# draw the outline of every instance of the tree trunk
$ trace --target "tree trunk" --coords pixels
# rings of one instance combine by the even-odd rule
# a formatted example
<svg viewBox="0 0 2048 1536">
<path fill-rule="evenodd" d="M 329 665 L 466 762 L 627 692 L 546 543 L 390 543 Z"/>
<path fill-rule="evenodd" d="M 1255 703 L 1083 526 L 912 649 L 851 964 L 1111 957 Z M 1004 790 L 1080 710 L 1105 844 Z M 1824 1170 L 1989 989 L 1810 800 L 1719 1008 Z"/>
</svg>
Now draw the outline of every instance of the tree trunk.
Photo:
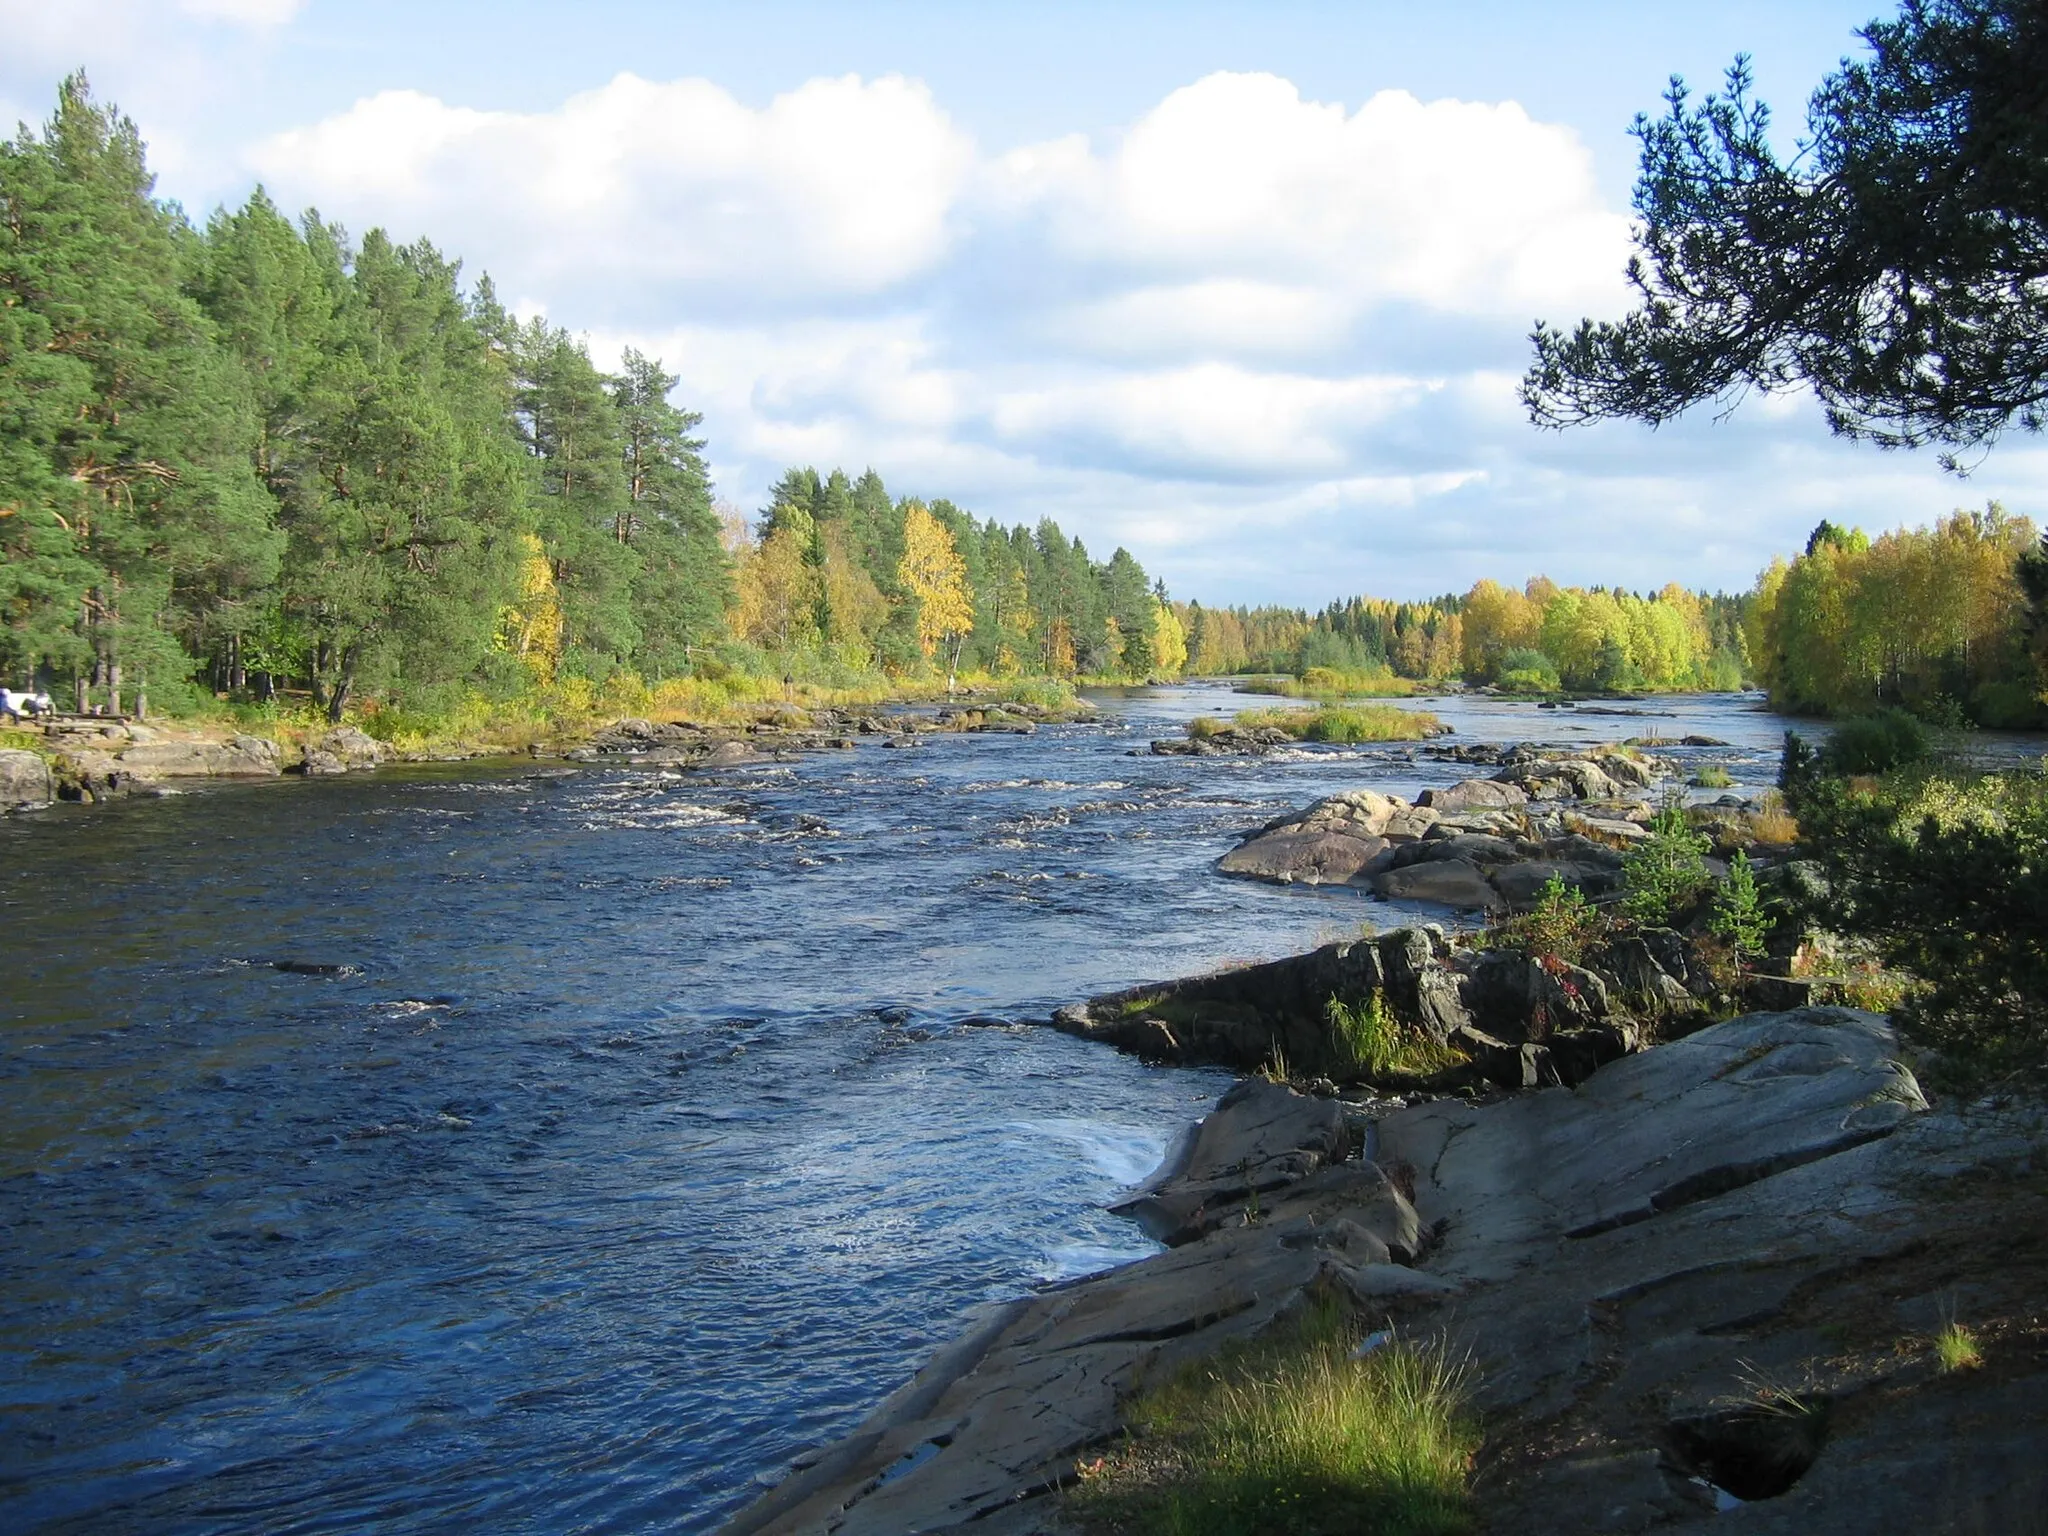
<svg viewBox="0 0 2048 1536">
<path fill-rule="evenodd" d="M 135 704 L 135 716 L 138 721 L 146 720 L 148 711 L 146 670 L 138 676 Z"/>
<path fill-rule="evenodd" d="M 113 716 L 121 715 L 122 669 L 117 657 L 110 662 L 108 669 L 109 676 L 108 713 Z"/>
<path fill-rule="evenodd" d="M 74 692 L 75 712 L 81 715 L 86 714 L 88 702 L 88 679 L 84 672 L 74 673 Z"/>
<path fill-rule="evenodd" d="M 358 653 L 357 647 L 351 646 L 344 649 L 339 677 L 327 704 L 327 717 L 331 723 L 340 724 L 347 700 L 355 679 Z"/>
<path fill-rule="evenodd" d="M 326 680 L 332 657 L 332 648 L 330 642 L 324 639 L 316 643 L 311 681 L 313 702 L 316 710 L 327 709 L 329 702 L 329 692 Z"/>
</svg>

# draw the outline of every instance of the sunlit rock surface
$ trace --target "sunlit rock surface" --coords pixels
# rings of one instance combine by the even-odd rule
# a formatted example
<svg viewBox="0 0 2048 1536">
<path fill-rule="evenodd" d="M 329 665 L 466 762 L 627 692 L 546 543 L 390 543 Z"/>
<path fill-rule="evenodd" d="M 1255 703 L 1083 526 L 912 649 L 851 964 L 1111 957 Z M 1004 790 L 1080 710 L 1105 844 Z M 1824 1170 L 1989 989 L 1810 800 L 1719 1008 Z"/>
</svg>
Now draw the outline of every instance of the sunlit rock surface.
<svg viewBox="0 0 2048 1536">
<path fill-rule="evenodd" d="M 1818 1008 L 1743 1017 L 1602 1068 L 1577 1089 L 1550 1089 L 1489 1104 L 1423 1103 L 1371 1120 L 1354 1156 L 1338 1108 L 1261 1083 L 1235 1089 L 1129 1205 L 1180 1245 L 1154 1258 L 997 1307 L 842 1443 L 803 1457 L 786 1481 L 728 1524 L 728 1532 L 1060 1531 L 1057 1489 L 1120 1428 L 1119 1401 L 1178 1365 L 1264 1326 L 1313 1286 L 1341 1286 L 1367 1313 L 1415 1334 L 1443 1333 L 1471 1362 L 1493 1449 L 1477 1478 L 1484 1529 L 1555 1532 L 1728 1529 L 1812 1532 L 2040 1530 L 2046 1366 L 1988 1384 L 1977 1408 L 1938 1393 L 1900 1392 L 1914 1366 L 1900 1354 L 1857 1356 L 1830 1349 L 1801 1307 L 1817 1289 L 1939 1243 L 1974 1175 L 2025 1176 L 2048 1144 L 2040 1119 L 1930 1112 L 1883 1019 L 1847 1009 Z M 1776 1495 L 1737 1508 L 1728 1484 Z"/>
</svg>

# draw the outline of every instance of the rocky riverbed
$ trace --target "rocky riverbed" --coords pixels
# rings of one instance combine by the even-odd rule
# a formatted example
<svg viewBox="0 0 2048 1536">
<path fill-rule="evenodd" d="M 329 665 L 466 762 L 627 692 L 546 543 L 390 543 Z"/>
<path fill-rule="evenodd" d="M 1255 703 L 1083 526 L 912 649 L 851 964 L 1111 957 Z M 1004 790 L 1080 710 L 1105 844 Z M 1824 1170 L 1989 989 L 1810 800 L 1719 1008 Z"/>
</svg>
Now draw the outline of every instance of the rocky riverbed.
<svg viewBox="0 0 2048 1536">
<path fill-rule="evenodd" d="M 275 737 L 201 724 L 65 715 L 34 725 L 40 749 L 0 748 L 0 812 L 41 808 L 61 799 L 90 804 L 206 780 L 259 780 L 289 774 L 329 777 L 410 761 L 457 761 L 505 753 L 503 744 L 476 740 L 404 752 L 351 724 Z M 926 735 L 954 733 L 1030 735 L 1042 724 L 1082 722 L 1096 717 L 1085 705 L 1049 706 L 999 698 L 956 705 L 863 710 L 777 708 L 749 721 L 710 724 L 622 718 L 592 732 L 559 734 L 528 746 L 525 755 L 584 763 L 714 771 L 794 758 L 800 754 L 854 747 L 857 738 L 877 738 L 886 747 L 913 747 Z"/>
</svg>

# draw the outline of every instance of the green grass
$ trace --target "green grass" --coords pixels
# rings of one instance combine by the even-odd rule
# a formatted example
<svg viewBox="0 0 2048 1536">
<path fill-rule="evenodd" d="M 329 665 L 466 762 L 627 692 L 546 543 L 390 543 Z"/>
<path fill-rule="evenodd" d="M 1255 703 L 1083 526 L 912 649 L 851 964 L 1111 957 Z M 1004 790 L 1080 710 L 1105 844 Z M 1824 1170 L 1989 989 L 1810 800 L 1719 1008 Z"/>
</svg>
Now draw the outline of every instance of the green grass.
<svg viewBox="0 0 2048 1536">
<path fill-rule="evenodd" d="M 1419 1030 L 1404 1025 L 1393 1016 L 1377 991 L 1361 1004 L 1349 1005 L 1333 996 L 1324 1007 L 1337 1069 L 1346 1075 L 1377 1079 L 1394 1075 L 1424 1077 L 1463 1063 L 1467 1058 L 1455 1049 L 1437 1043 Z"/>
<path fill-rule="evenodd" d="M 1705 764 L 1696 770 L 1689 782 L 1694 787 L 1713 789 L 1726 789 L 1732 787 L 1734 781 L 1724 766 L 1716 764 Z"/>
<path fill-rule="evenodd" d="M 1395 1340 L 1355 1360 L 1358 1325 L 1342 1306 L 1326 1300 L 1260 1338 L 1193 1365 L 1129 1406 L 1132 1438 L 1098 1461 L 1084 1465 L 1066 1506 L 1090 1530 L 1181 1536 L 1318 1536 L 1368 1531 L 1381 1536 L 1453 1536 L 1473 1528 L 1466 1486 L 1480 1431 L 1466 1407 L 1464 1374 L 1438 1350 Z"/>
<path fill-rule="evenodd" d="M 1312 709 L 1266 708 L 1240 712 L 1231 723 L 1240 730 L 1277 729 L 1298 740 L 1331 743 L 1348 743 L 1423 740 L 1441 730 L 1441 722 L 1433 714 L 1382 705 L 1325 705 Z M 1214 726 L 1196 734 L 1214 734 Z"/>
<path fill-rule="evenodd" d="M 1977 1368 L 1983 1364 L 1982 1352 L 1973 1331 L 1962 1323 L 1952 1320 L 1944 1324 L 1935 1337 L 1935 1349 L 1941 1371 L 1946 1374 Z"/>
<path fill-rule="evenodd" d="M 45 738 L 41 732 L 0 726 L 0 749 L 25 750 L 45 757 L 48 753 Z"/>
<path fill-rule="evenodd" d="M 1297 677 L 1281 675 L 1250 678 L 1237 685 L 1240 692 L 1329 701 L 1350 698 L 1407 697 L 1419 692 L 1424 685 L 1416 680 L 1396 676 L 1389 672 L 1372 672 L 1312 667 Z"/>
</svg>

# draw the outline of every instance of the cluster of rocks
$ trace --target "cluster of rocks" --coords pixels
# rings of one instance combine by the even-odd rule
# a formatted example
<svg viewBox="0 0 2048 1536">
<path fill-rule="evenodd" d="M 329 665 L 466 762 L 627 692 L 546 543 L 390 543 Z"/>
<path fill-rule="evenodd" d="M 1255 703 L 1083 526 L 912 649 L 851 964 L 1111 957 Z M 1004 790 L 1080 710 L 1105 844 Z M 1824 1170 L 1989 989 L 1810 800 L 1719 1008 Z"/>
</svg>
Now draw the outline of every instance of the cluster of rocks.
<svg viewBox="0 0 2048 1536">
<path fill-rule="evenodd" d="M 1438 1092 L 1578 1083 L 1607 1062 L 1638 1049 L 1653 1036 L 1678 1034 L 1705 1023 L 1719 986 L 1688 937 L 1665 928 L 1612 938 L 1582 966 L 1536 956 L 1517 946 L 1476 947 L 1453 942 L 1434 924 L 1321 947 L 1307 954 L 1107 994 L 1056 1010 L 1053 1027 L 1148 1059 L 1172 1064 L 1216 1064 L 1248 1072 L 1282 1060 L 1296 1073 L 1361 1082 L 1367 1075 L 1329 1015 L 1333 1000 L 1355 1010 L 1378 1002 L 1391 1020 L 1464 1059 L 1427 1075 L 1382 1074 L 1380 1089 Z M 1804 1000 L 1798 983 L 1782 983 L 1774 998 Z"/>
<path fill-rule="evenodd" d="M 1209 756 L 1261 756 L 1278 749 L 1297 745 L 1296 739 L 1287 732 L 1274 727 L 1244 727 L 1228 725 L 1212 731 L 1175 738 L 1152 740 L 1149 749 L 1152 755 L 1204 757 Z"/>
<path fill-rule="evenodd" d="M 138 723 L 81 719 L 54 722 L 45 732 L 57 798 L 91 803 L 149 790 L 173 779 L 271 779 L 283 772 L 284 756 L 275 740 L 240 733 L 221 740 L 182 737 Z"/>
<path fill-rule="evenodd" d="M 294 770 L 308 776 L 331 776 L 377 768 L 390 759 L 391 751 L 387 746 L 356 727 L 340 726 L 328 732 L 317 740 L 308 744 Z"/>
<path fill-rule="evenodd" d="M 61 800 L 93 803 L 140 793 L 160 792 L 167 781 L 202 779 L 269 779 L 288 771 L 323 777 L 376 768 L 391 759 L 390 748 L 354 726 L 340 726 L 307 743 L 295 761 L 274 740 L 241 733 L 218 739 L 186 735 L 139 722 L 91 717 L 66 717 L 50 722 L 44 729 L 45 753 L 14 750 L 0 752 L 0 810 L 33 808 Z"/>
<path fill-rule="evenodd" d="M 1087 718 L 1086 713 L 1016 701 L 1000 701 L 942 708 L 928 712 L 905 710 L 883 714 L 841 709 L 784 709 L 744 725 L 709 725 L 630 718 L 615 721 L 565 756 L 585 762 L 626 761 L 649 766 L 714 769 L 738 766 L 803 752 L 855 748 L 859 737 L 881 738 L 882 746 L 912 745 L 918 736 L 939 733 L 1033 734 L 1040 724 Z"/>
<path fill-rule="evenodd" d="M 618 720 L 564 755 L 572 760 L 587 762 L 629 762 L 641 766 L 695 769 L 718 769 L 774 760 L 778 752 L 852 745 L 850 740 L 787 730 L 770 722 L 761 722 L 750 728 L 714 729 L 692 723 L 652 722 L 638 717 Z"/>
<path fill-rule="evenodd" d="M 969 1531 L 986 1536 L 1052 1536 L 1067 1529 L 1056 1492 L 1128 1429 L 1133 1398 L 1315 1301 L 1346 1303 L 1362 1327 L 1439 1340 L 1468 1371 L 1489 1435 L 1475 1481 L 1483 1529 L 1553 1532 L 1743 1529 L 1812 1536 L 1879 1530 L 2037 1531 L 2048 1494 L 2039 1428 L 2048 1412 L 2048 1350 L 1975 1384 L 1937 1377 L 1929 1341 L 1956 1257 L 1967 1252 L 1991 1304 L 2021 1315 L 2039 1300 L 2041 1234 L 2026 1223 L 2048 1200 L 2028 1171 L 2048 1164 L 2048 1122 L 1987 1108 L 1931 1110 L 1883 1019 L 1845 1009 L 1810 1009 L 1744 1016 L 1598 1070 L 1575 1090 L 1522 1094 L 1488 1104 L 1436 1101 L 1368 1115 L 1255 1080 L 1234 1087 L 1121 1209 L 1172 1245 L 1158 1256 L 992 1307 L 844 1440 L 800 1455 L 781 1482 L 726 1524 L 728 1536 Z"/>
<path fill-rule="evenodd" d="M 1625 850 L 1645 838 L 1656 810 L 1650 792 L 1676 772 L 1668 761 L 1604 748 L 1573 754 L 1522 748 L 1501 756 L 1497 774 L 1422 791 L 1415 803 L 1367 789 L 1340 793 L 1264 824 L 1218 861 L 1218 872 L 1282 883 L 1347 884 L 1369 888 L 1384 897 L 1491 912 L 1526 906 L 1553 876 L 1593 897 L 1618 890 Z"/>
</svg>

